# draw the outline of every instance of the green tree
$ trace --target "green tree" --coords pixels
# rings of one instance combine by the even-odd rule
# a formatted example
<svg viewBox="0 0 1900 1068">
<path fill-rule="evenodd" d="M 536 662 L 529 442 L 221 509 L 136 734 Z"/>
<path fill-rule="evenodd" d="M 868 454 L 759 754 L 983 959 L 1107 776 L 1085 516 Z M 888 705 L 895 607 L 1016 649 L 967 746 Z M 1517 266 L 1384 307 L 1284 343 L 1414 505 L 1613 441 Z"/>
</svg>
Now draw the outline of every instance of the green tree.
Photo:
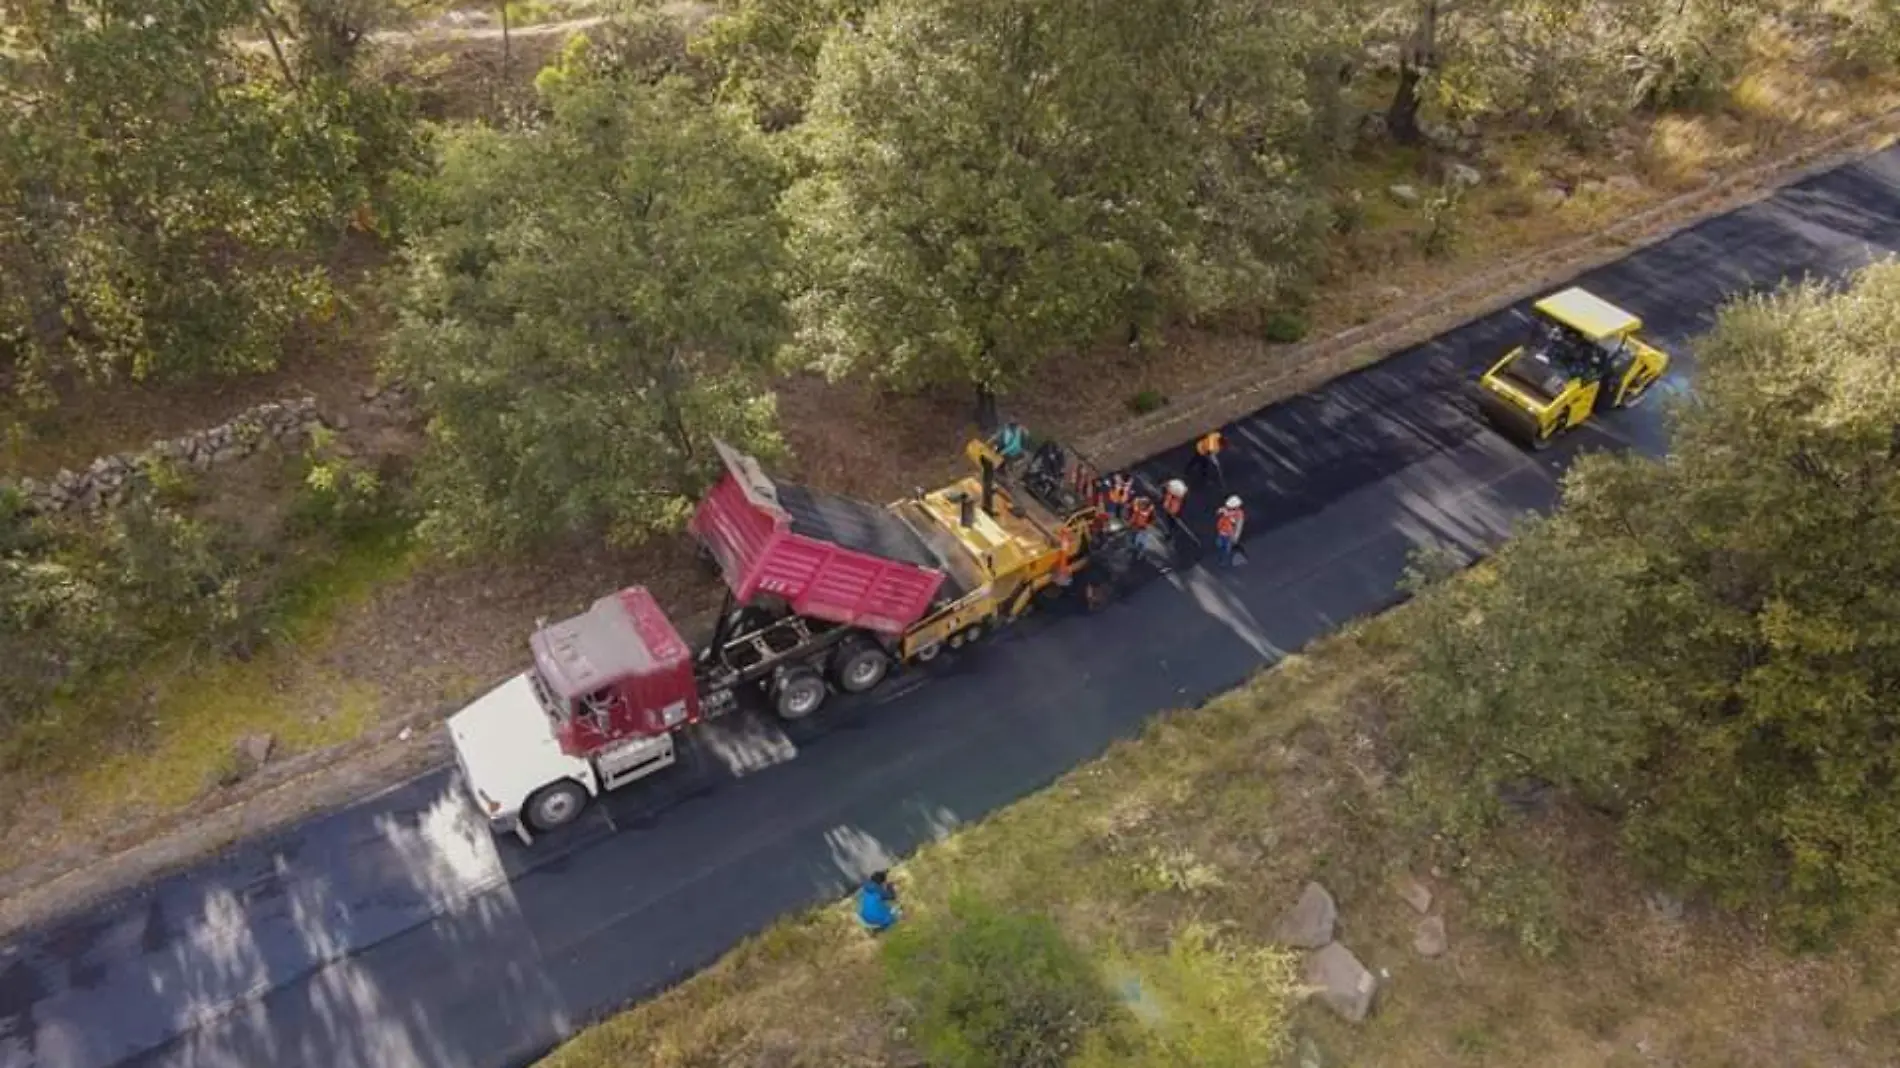
<svg viewBox="0 0 1900 1068">
<path fill-rule="evenodd" d="M 1900 537 L 1900 378 L 1890 343 L 1900 332 L 1900 264 L 1867 269 L 1844 294 L 1810 284 L 1732 304 L 1698 347 L 1698 393 L 1675 414 L 1671 459 L 1588 457 L 1568 476 L 1563 511 L 1506 545 L 1485 574 L 1428 590 L 1415 615 L 1418 663 L 1411 675 L 1413 781 L 1431 814 L 1468 840 L 1501 814 L 1497 788 L 1515 779 L 1544 779 L 1620 816 L 1632 851 L 1662 878 L 1771 915 L 1785 933 L 1821 939 L 1900 894 Z"/>
<path fill-rule="evenodd" d="M 16 388 L 43 400 L 63 380 L 243 371 L 272 365 L 285 332 L 333 299 L 315 256 L 365 194 L 359 133 L 335 92 L 295 94 L 267 74 L 270 59 L 236 45 L 234 35 L 256 17 L 249 0 L 142 0 L 131 4 L 12 0 L 0 28 L 6 107 L 0 115 L 0 358 L 14 365 Z"/>
<path fill-rule="evenodd" d="M 1747 31 L 1769 17 L 1765 0 L 1419 0 L 1399 6 L 1398 79 L 1385 121 L 1395 140 L 1414 144 L 1425 137 L 1420 115 L 1427 107 L 1453 122 L 1509 115 L 1583 134 L 1600 130 L 1641 106 L 1666 106 L 1699 100 L 1726 87 L 1741 69 Z"/>
<path fill-rule="evenodd" d="M 432 445 L 421 471 L 431 530 L 451 546 L 514 545 L 555 533 L 603 530 L 625 542 L 677 525 L 718 462 L 706 442 L 714 434 L 761 452 L 775 447 L 773 398 L 759 388 L 758 372 L 783 339 L 783 310 L 775 282 L 783 239 L 773 200 L 782 179 L 754 132 L 694 101 L 678 81 L 649 86 L 627 80 L 579 78 L 553 86 L 547 123 L 515 132 L 470 126 L 444 135 L 437 172 L 419 187 L 408 291 L 392 357 L 398 373 L 422 386 Z"/>
<path fill-rule="evenodd" d="M 1093 342 L 1106 331 L 1183 307 L 1192 311 L 1265 301 L 1308 219 L 1287 131 L 1304 131 L 1300 19 L 1265 18 L 1259 5 L 1228 0 L 1185 0 L 1161 5 L 985 0 L 926 0 L 875 7 L 857 28 L 835 29 L 822 53 L 802 137 L 806 173 L 785 198 L 792 224 L 798 355 L 833 374 L 863 368 L 901 385 L 957 381 L 977 387 L 980 407 L 993 393 L 1015 387 L 1050 350 Z"/>
<path fill-rule="evenodd" d="M 797 124 L 803 117 L 815 84 L 819 56 L 830 35 L 841 27 L 858 26 L 879 0 L 738 0 L 708 20 L 693 49 L 718 70 L 722 98 L 740 107 L 766 130 L 781 130 Z"/>
</svg>

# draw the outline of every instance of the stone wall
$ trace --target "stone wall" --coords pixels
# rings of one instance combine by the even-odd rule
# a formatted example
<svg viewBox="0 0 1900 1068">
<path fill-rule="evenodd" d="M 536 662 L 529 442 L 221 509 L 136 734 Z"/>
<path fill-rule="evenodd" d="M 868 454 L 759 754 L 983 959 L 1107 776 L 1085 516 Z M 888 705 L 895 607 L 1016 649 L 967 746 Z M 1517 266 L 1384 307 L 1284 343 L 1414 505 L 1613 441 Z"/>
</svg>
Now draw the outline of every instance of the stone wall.
<svg viewBox="0 0 1900 1068">
<path fill-rule="evenodd" d="M 152 468 L 162 463 L 201 472 L 243 459 L 263 449 L 301 447 L 314 429 L 329 426 L 312 396 L 257 405 L 221 425 L 173 439 L 157 442 L 141 452 L 101 457 L 82 471 L 63 470 L 49 479 L 0 480 L 0 486 L 10 485 L 22 494 L 29 510 L 37 513 L 94 512 L 120 504 L 135 485 L 148 479 Z"/>
</svg>

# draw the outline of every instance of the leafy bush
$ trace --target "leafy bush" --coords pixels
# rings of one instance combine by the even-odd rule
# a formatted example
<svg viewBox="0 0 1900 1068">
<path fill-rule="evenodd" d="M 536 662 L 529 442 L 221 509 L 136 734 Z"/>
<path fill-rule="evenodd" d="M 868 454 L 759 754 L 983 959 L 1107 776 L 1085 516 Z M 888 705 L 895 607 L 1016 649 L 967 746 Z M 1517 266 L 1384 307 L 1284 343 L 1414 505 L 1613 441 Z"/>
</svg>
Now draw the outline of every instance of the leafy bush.
<svg viewBox="0 0 1900 1068">
<path fill-rule="evenodd" d="M 1288 344 L 1299 342 L 1308 334 L 1309 326 L 1306 317 L 1298 311 L 1282 308 L 1271 313 L 1263 324 L 1262 333 L 1266 340 L 1273 343 Z"/>
<path fill-rule="evenodd" d="M 1136 393 L 1129 399 L 1128 404 L 1130 411 L 1137 415 L 1144 415 L 1155 411 L 1167 405 L 1168 397 L 1155 389 L 1145 388 Z"/>
<path fill-rule="evenodd" d="M 0 727 L 12 727 L 38 714 L 52 699 L 167 642 L 183 638 L 201 641 L 225 639 L 246 625 L 246 580 L 251 560 L 216 529 L 159 504 L 150 490 L 139 490 L 123 505 L 97 522 L 27 516 L 15 496 L 0 502 L 0 664 Z"/>
<path fill-rule="evenodd" d="M 1079 1049 L 1088 1033 L 1110 1017 L 1114 1007 L 1092 964 L 1047 917 L 1006 912 L 967 895 L 957 895 L 945 914 L 917 918 L 891 932 L 882 952 L 889 987 L 912 1019 L 912 1030 L 930 1063 L 941 1068 L 1062 1068 Z"/>
<path fill-rule="evenodd" d="M 292 513 L 295 524 L 307 531 L 328 533 L 346 540 L 391 518 L 397 503 L 389 483 L 377 472 L 339 451 L 334 431 L 319 427 L 312 432 L 310 444 L 301 462 L 302 473 Z"/>
<path fill-rule="evenodd" d="M 1459 213 L 1465 194 L 1464 186 L 1448 182 L 1441 185 L 1425 203 L 1423 213 L 1426 226 L 1418 235 L 1419 248 L 1429 257 L 1441 257 L 1450 253 L 1456 246 L 1460 221 Z"/>
</svg>

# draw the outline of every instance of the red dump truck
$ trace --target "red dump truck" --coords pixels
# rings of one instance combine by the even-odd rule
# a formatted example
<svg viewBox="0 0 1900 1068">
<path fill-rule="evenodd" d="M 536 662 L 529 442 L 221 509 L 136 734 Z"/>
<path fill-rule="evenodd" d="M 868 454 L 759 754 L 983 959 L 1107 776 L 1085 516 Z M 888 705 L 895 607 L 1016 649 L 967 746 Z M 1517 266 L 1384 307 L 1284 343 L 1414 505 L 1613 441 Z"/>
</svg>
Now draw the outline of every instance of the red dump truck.
<svg viewBox="0 0 1900 1068">
<path fill-rule="evenodd" d="M 643 778 L 676 762 L 675 733 L 758 694 L 782 717 L 797 720 L 818 710 L 832 691 L 861 692 L 877 687 L 896 664 L 925 661 L 1027 611 L 1039 595 L 1070 586 L 1078 572 L 1093 568 L 1083 587 L 1094 592 L 1126 571 L 1134 560 L 1130 533 L 1093 505 L 1094 468 L 1053 442 L 1011 471 L 980 441 L 969 448 L 981 475 L 883 507 L 769 478 L 752 458 L 717 444 L 725 471 L 692 516 L 688 527 L 720 572 L 729 591 L 711 638 L 698 649 L 688 645 L 647 590 L 635 586 L 600 599 L 581 615 L 539 629 L 530 639 L 533 665 L 451 717 L 448 725 L 464 781 L 493 826 L 532 842 L 532 834 L 571 822 L 597 794 Z"/>
</svg>

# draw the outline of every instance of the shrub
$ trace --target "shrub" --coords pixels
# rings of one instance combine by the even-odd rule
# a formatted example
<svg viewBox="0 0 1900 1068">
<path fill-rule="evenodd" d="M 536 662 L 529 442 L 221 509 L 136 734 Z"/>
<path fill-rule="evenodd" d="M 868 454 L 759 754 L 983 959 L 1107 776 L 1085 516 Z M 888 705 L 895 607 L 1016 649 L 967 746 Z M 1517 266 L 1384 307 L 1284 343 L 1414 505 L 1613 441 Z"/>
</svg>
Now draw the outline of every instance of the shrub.
<svg viewBox="0 0 1900 1068">
<path fill-rule="evenodd" d="M 294 523 L 306 531 L 327 533 L 346 540 L 392 518 L 397 503 L 389 483 L 376 472 L 339 450 L 334 432 L 324 427 L 312 431 L 310 444 L 302 460 L 302 473 L 293 510 Z"/>
<path fill-rule="evenodd" d="M 1424 204 L 1425 229 L 1419 233 L 1419 248 L 1429 257 L 1441 257 L 1450 253 L 1456 246 L 1458 235 L 1459 213 L 1464 197 L 1464 187 L 1449 182 L 1442 185 Z"/>
<path fill-rule="evenodd" d="M 1262 333 L 1265 339 L 1271 343 L 1286 344 L 1297 343 L 1305 337 L 1309 329 L 1309 325 L 1304 315 L 1297 311 L 1289 309 L 1280 309 L 1270 314 L 1263 325 Z"/>
<path fill-rule="evenodd" d="M 1080 1047 L 1087 1034 L 1110 1017 L 1114 1007 L 1091 962 L 1044 916 L 1005 912 L 967 895 L 956 895 L 945 914 L 918 918 L 892 932 L 882 951 L 889 988 L 906 1011 L 921 1051 L 937 1068 L 1062 1068 Z"/>
<path fill-rule="evenodd" d="M 1168 397 L 1153 388 L 1144 388 L 1133 395 L 1128 402 L 1129 409 L 1136 415 L 1144 415 L 1155 411 L 1167 405 Z"/>
<path fill-rule="evenodd" d="M 171 641 L 215 642 L 229 637 L 246 624 L 245 604 L 252 561 L 215 527 L 189 518 L 160 503 L 151 488 L 144 488 L 97 522 L 27 516 L 13 500 L 0 507 L 0 664 L 0 727 L 17 724 L 41 711 L 56 696 Z"/>
</svg>

